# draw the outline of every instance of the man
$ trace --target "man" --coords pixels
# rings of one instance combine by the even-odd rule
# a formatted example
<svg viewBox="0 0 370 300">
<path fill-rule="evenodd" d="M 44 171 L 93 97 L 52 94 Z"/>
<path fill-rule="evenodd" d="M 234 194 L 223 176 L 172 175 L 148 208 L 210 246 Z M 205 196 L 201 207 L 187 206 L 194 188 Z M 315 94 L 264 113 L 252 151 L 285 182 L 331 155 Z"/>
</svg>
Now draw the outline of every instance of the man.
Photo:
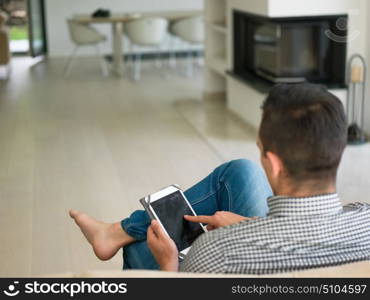
<svg viewBox="0 0 370 300">
<path fill-rule="evenodd" d="M 337 171 L 346 143 L 346 121 L 342 104 L 337 98 L 320 86 L 305 84 L 278 85 L 272 88 L 262 107 L 263 113 L 257 144 L 261 152 L 261 163 L 266 174 L 255 164 L 246 160 L 237 160 L 221 165 L 206 178 L 185 192 L 185 194 L 198 216 L 183 216 L 189 221 L 206 223 L 210 232 L 202 234 L 195 242 L 183 262 L 179 265 L 178 252 L 174 243 L 163 231 L 156 221 L 151 222 L 144 211 L 137 211 L 120 223 L 108 224 L 99 222 L 84 214 L 74 211 L 69 212 L 92 246 L 97 256 L 102 260 L 110 259 L 123 246 L 125 268 L 161 269 L 171 271 L 264 274 L 328 266 L 370 259 L 370 205 L 358 203 L 342 206 L 336 191 L 336 179 Z"/>
</svg>

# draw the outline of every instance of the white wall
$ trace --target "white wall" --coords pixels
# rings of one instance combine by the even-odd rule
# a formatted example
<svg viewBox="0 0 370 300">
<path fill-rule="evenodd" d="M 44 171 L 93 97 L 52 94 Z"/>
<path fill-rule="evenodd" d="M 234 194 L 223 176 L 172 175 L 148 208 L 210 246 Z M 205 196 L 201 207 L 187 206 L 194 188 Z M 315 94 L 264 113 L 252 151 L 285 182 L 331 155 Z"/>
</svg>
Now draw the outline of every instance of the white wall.
<svg viewBox="0 0 370 300">
<path fill-rule="evenodd" d="M 269 0 L 247 0 L 249 1 L 243 0 L 227 0 L 229 9 L 231 8 L 235 8 L 239 10 L 244 11 L 255 14 L 262 15 L 268 15 L 269 4 Z"/>
<path fill-rule="evenodd" d="M 64 56 L 69 55 L 74 45 L 70 41 L 66 23 L 66 19 L 76 14 L 90 14 L 98 8 L 103 8 L 110 9 L 112 13 L 152 12 L 158 11 L 203 10 L 203 0 L 46 0 L 46 9 L 47 31 L 49 51 L 49 55 L 53 57 L 58 56 Z M 93 25 L 103 33 L 107 35 L 108 39 L 103 48 L 103 53 L 111 53 L 111 26 L 108 24 L 103 24 L 99 25 Z M 80 54 L 87 54 L 92 53 L 89 49 L 81 49 Z"/>
</svg>

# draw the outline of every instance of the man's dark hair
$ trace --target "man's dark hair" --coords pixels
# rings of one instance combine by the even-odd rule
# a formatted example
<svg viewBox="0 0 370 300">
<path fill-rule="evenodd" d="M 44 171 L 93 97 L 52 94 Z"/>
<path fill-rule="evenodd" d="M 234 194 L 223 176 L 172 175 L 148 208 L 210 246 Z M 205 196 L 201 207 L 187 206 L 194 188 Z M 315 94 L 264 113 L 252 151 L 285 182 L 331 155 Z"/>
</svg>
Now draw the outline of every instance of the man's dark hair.
<svg viewBox="0 0 370 300">
<path fill-rule="evenodd" d="M 270 151 L 276 154 L 281 159 L 290 178 L 297 181 L 308 180 L 335 180 L 337 171 L 347 140 L 347 132 L 346 119 L 343 106 L 339 99 L 321 86 L 307 83 L 298 84 L 278 84 L 271 89 L 262 107 L 263 113 L 259 134 L 264 153 Z"/>
</svg>

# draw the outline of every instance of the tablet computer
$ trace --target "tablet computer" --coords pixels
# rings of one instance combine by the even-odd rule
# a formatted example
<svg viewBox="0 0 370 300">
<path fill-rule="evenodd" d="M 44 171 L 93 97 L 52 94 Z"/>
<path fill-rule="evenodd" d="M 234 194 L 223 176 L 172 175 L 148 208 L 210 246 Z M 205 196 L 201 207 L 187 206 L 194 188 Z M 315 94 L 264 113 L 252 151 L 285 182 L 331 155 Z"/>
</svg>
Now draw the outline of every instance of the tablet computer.
<svg viewBox="0 0 370 300">
<path fill-rule="evenodd" d="M 184 258 L 190 249 L 192 244 L 198 236 L 207 231 L 203 225 L 199 223 L 190 222 L 184 219 L 184 215 L 196 215 L 193 209 L 180 188 L 174 184 L 163 189 L 140 200 L 141 203 L 144 207 L 151 219 L 157 220 L 164 230 L 174 241 L 178 249 L 180 259 Z"/>
</svg>

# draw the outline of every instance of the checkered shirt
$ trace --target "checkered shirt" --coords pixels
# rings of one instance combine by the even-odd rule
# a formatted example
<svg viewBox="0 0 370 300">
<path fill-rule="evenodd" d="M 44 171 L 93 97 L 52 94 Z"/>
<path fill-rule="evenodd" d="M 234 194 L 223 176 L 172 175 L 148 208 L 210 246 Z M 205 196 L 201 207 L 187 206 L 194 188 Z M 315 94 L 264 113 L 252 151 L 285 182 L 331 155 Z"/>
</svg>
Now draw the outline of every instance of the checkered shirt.
<svg viewBox="0 0 370 300">
<path fill-rule="evenodd" d="M 253 274 L 268 274 L 330 266 L 370 259 L 370 204 L 356 203 L 342 206 L 337 193 L 318 196 L 298 198 L 275 196 L 268 199 L 269 212 L 266 217 L 240 223 L 225 227 L 202 234 L 194 243 L 188 254 L 180 266 L 180 271 L 194 272 Z"/>
</svg>

